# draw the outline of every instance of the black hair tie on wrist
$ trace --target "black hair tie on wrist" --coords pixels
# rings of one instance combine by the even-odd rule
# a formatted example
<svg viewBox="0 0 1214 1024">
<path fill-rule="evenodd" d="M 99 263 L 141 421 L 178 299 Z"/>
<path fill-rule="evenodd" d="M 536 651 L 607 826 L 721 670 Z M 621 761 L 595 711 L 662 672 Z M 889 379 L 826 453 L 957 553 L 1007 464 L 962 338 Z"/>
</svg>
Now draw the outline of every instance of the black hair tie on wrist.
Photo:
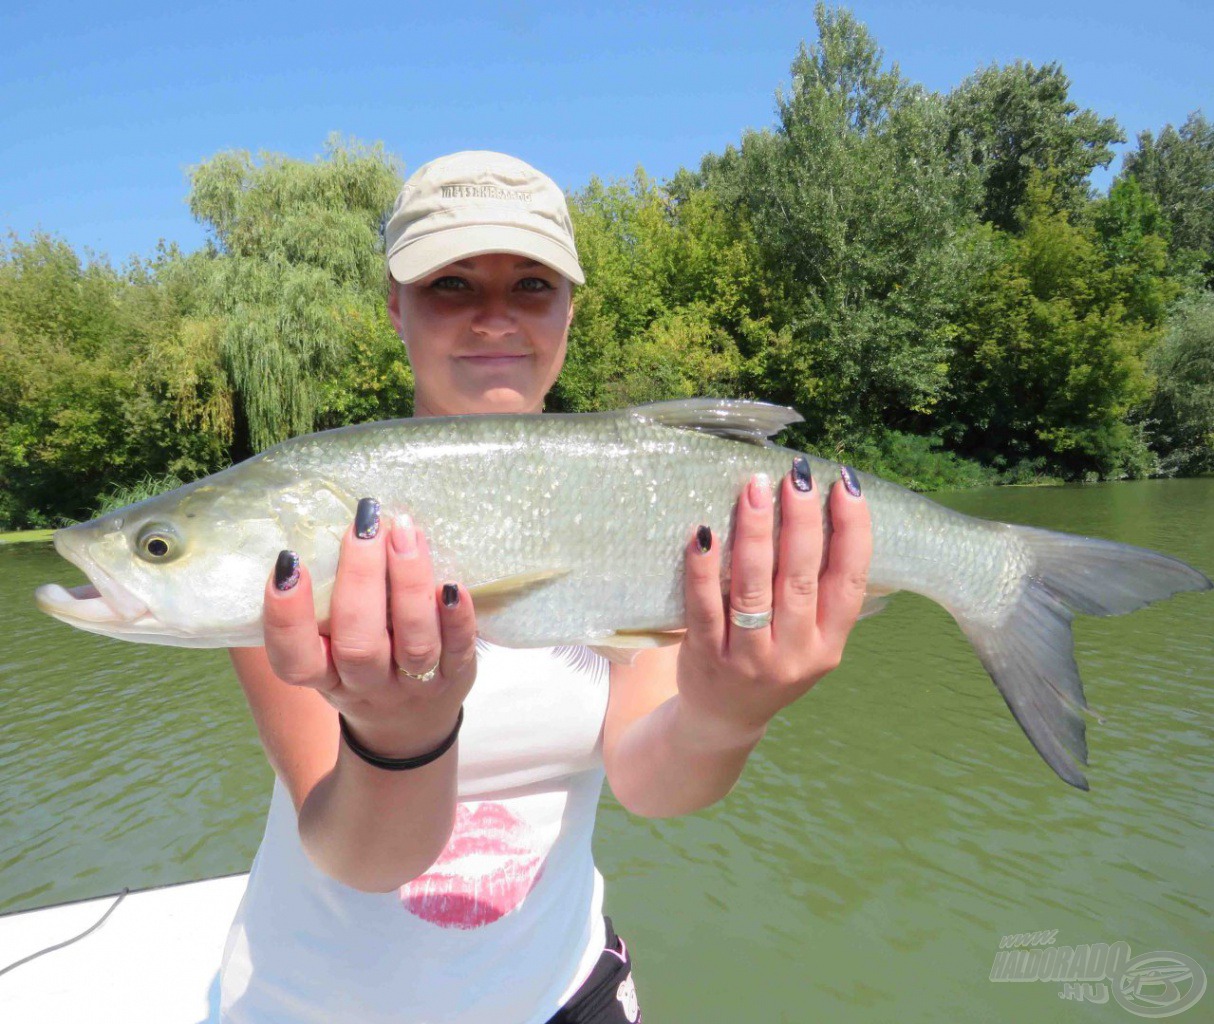
<svg viewBox="0 0 1214 1024">
<path fill-rule="evenodd" d="M 423 754 L 406 758 L 388 758 L 375 753 L 364 746 L 354 737 L 343 715 L 339 714 L 340 731 L 343 739 L 350 750 L 365 762 L 375 767 L 391 771 L 400 771 L 416 769 L 432 763 L 444 755 L 454 744 L 459 734 L 464 718 L 464 710 L 461 705 L 453 731 L 435 749 Z"/>
</svg>

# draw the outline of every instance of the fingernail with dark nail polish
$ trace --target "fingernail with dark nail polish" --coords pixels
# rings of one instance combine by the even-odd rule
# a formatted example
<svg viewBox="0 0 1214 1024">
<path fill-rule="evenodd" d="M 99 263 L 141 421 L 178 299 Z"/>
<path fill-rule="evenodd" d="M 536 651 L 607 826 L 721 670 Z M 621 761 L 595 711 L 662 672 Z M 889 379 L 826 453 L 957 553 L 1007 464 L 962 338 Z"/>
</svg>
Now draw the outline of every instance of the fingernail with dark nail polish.
<svg viewBox="0 0 1214 1024">
<path fill-rule="evenodd" d="M 458 586 L 454 584 L 448 583 L 442 587 L 442 600 L 444 605 L 448 608 L 453 608 L 458 604 L 460 596 Z"/>
<path fill-rule="evenodd" d="M 363 498 L 359 502 L 357 507 L 354 526 L 355 534 L 359 539 L 369 540 L 375 538 L 378 534 L 380 526 L 380 504 L 375 498 Z"/>
<path fill-rule="evenodd" d="M 282 550 L 279 554 L 275 564 L 274 577 L 274 585 L 277 590 L 283 592 L 293 589 L 299 581 L 300 577 L 298 555 L 290 550 Z"/>
<path fill-rule="evenodd" d="M 712 541 L 712 530 L 706 525 L 700 525 L 697 530 L 696 537 L 698 548 L 701 553 L 707 553 L 711 549 Z"/>
<path fill-rule="evenodd" d="M 792 474 L 792 482 L 797 490 L 804 493 L 811 492 L 813 485 L 812 478 L 808 461 L 804 456 L 798 455 L 793 459 Z"/>
<path fill-rule="evenodd" d="M 841 476 L 848 493 L 854 497 L 861 497 L 861 486 L 858 477 L 853 469 L 849 466 L 843 465 L 841 468 Z"/>
</svg>

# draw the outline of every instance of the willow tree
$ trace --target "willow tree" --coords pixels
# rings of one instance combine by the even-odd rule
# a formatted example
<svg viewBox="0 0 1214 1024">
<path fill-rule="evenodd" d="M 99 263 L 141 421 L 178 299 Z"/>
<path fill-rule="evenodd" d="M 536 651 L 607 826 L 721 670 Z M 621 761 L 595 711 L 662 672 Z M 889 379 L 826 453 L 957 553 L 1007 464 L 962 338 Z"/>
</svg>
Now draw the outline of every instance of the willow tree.
<svg viewBox="0 0 1214 1024">
<path fill-rule="evenodd" d="M 351 323 L 372 318 L 383 293 L 382 219 L 400 185 L 399 166 L 379 145 L 365 146 L 330 138 L 323 157 L 309 162 L 271 153 L 223 152 L 191 170 L 190 211 L 210 230 L 212 252 L 208 288 L 210 307 L 222 324 L 221 355 L 236 393 L 248 447 L 253 451 L 314 428 L 323 398 L 322 380 L 338 368 L 344 355 Z"/>
</svg>

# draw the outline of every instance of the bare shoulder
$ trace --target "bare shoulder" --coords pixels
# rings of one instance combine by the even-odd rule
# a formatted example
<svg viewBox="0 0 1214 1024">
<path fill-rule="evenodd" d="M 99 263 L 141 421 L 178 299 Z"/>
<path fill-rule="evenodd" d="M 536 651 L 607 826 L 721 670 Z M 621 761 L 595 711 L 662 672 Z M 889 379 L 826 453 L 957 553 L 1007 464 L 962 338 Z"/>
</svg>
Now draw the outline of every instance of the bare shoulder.
<svg viewBox="0 0 1214 1024">
<path fill-rule="evenodd" d="M 307 687 L 289 685 L 275 675 L 263 648 L 231 648 L 229 653 L 268 759 L 276 774 L 287 788 L 297 811 L 318 781 L 332 769 L 336 759 L 339 736 L 336 712 L 318 691 Z"/>
</svg>

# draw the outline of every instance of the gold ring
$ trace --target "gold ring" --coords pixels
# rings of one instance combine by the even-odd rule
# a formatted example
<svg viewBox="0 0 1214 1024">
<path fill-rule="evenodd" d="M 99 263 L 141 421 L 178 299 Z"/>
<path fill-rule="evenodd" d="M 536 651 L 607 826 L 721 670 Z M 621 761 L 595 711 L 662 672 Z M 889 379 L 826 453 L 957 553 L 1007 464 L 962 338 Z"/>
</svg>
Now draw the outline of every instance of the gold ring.
<svg viewBox="0 0 1214 1024">
<path fill-rule="evenodd" d="M 438 672 L 441 662 L 441 657 L 440 662 L 435 664 L 435 666 L 429 670 L 420 674 L 411 672 L 403 668 L 398 666 L 398 673 L 408 678 L 422 682 L 428 682 L 432 680 Z"/>
<path fill-rule="evenodd" d="M 765 628 L 771 623 L 773 615 L 773 609 L 758 613 L 748 613 L 738 611 L 730 605 L 730 620 L 733 625 L 740 628 L 751 630 Z"/>
</svg>

